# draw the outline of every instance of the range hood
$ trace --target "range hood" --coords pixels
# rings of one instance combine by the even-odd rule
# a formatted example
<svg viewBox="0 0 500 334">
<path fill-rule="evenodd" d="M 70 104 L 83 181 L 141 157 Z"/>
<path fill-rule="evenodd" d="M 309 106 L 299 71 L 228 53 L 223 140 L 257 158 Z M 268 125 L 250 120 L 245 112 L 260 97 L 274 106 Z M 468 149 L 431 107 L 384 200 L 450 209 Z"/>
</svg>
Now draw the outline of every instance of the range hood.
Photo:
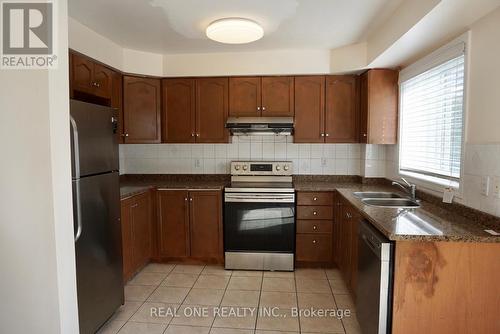
<svg viewBox="0 0 500 334">
<path fill-rule="evenodd" d="M 226 128 L 228 128 L 232 135 L 291 135 L 293 130 L 293 117 L 229 117 L 226 123 Z"/>
</svg>

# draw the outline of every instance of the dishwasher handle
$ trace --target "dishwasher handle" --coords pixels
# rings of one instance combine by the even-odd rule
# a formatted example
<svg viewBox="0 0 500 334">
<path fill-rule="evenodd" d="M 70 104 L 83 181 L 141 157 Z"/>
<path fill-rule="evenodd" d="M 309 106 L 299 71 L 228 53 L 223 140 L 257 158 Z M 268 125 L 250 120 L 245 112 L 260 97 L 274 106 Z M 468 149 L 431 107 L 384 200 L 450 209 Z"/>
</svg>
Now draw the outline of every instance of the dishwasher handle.
<svg viewBox="0 0 500 334">
<path fill-rule="evenodd" d="M 379 257 L 380 257 L 380 249 L 381 247 L 378 243 L 377 245 L 371 236 L 366 234 L 361 234 L 361 237 L 362 239 L 369 248 Z"/>
</svg>

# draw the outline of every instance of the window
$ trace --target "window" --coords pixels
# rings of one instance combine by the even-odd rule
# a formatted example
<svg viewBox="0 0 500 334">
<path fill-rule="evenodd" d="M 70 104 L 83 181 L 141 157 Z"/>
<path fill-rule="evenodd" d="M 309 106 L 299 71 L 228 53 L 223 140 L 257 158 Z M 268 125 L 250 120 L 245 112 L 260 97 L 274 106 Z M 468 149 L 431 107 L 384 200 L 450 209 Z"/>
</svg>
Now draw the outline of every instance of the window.
<svg viewBox="0 0 500 334">
<path fill-rule="evenodd" d="M 464 113 L 465 44 L 461 43 L 438 56 L 433 55 L 431 63 L 427 62 L 427 66 L 421 66 L 426 70 L 416 71 L 412 68 L 400 78 L 400 103 L 401 109 L 400 132 L 400 160 L 399 165 L 400 173 L 405 174 L 440 184 L 458 187 L 461 173 Z M 412 70 L 414 75 L 408 75 Z"/>
</svg>

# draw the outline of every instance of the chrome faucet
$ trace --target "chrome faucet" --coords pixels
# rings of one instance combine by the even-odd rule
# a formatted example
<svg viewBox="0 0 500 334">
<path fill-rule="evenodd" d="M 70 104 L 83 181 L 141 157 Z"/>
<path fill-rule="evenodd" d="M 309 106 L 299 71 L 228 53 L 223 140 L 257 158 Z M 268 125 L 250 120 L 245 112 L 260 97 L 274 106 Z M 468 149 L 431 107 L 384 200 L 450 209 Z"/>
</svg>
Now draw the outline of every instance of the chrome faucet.
<svg viewBox="0 0 500 334">
<path fill-rule="evenodd" d="M 404 184 L 400 182 L 394 181 L 393 180 L 392 185 L 394 185 L 398 186 L 404 190 L 409 195 L 411 200 L 413 201 L 417 201 L 416 196 L 416 185 L 414 184 L 409 183 L 405 178 L 401 178 L 401 179 L 404 183 Z"/>
</svg>

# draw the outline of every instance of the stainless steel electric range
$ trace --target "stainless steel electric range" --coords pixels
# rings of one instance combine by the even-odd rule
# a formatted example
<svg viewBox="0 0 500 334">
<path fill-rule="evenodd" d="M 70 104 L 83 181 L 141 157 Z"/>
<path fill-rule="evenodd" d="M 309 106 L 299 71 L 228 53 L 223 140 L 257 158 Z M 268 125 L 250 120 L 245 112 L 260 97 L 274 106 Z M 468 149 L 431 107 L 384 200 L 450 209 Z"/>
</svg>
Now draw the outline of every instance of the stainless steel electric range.
<svg viewBox="0 0 500 334">
<path fill-rule="evenodd" d="M 294 267 L 295 235 L 295 193 L 292 182 L 293 166 L 291 162 L 266 162 L 234 161 L 231 165 L 231 186 L 225 189 L 224 234 L 225 264 L 226 269 L 267 270 L 275 270 L 292 271 Z"/>
</svg>

